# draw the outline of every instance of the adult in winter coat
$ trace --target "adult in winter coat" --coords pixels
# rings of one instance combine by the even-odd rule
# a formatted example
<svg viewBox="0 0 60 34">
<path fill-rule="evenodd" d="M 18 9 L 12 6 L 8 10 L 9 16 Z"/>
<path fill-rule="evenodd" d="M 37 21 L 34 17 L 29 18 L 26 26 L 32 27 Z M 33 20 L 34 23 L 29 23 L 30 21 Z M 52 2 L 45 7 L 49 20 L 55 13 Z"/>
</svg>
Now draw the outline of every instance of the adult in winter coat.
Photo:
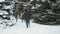
<svg viewBox="0 0 60 34">
<path fill-rule="evenodd" d="M 30 27 L 30 22 L 31 16 L 31 12 L 30 8 L 29 8 L 25 10 L 24 18 L 26 22 L 26 27 L 28 28 L 29 25 Z"/>
</svg>

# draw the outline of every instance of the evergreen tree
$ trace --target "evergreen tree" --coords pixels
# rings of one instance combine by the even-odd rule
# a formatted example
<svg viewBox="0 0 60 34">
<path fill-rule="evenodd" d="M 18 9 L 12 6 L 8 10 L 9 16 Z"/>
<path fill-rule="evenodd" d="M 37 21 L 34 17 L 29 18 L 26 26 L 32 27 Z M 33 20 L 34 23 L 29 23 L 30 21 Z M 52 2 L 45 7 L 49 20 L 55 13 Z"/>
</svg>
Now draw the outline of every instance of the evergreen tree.
<svg viewBox="0 0 60 34">
<path fill-rule="evenodd" d="M 54 2 L 54 3 L 52 3 L 53 1 L 52 2 L 49 2 L 47 0 L 45 2 L 39 1 L 39 3 L 36 3 L 40 5 L 40 7 L 38 7 L 37 9 L 35 9 L 36 12 L 35 12 L 35 14 L 33 14 L 33 18 L 35 23 L 36 22 L 36 23 L 40 23 L 40 24 L 46 24 L 46 25 L 57 25 L 57 24 L 60 24 L 58 23 L 59 21 L 58 19 L 60 19 L 59 17 L 60 15 L 59 14 L 60 14 L 59 11 L 60 11 L 60 8 L 59 7 L 60 5 L 58 3 L 55 3 L 55 2 L 58 2 L 56 1 Z M 54 6 L 53 4 L 55 4 Z M 59 16 L 58 16 L 59 15 Z"/>
<path fill-rule="evenodd" d="M 0 21 L 1 19 L 0 26 L 2 24 L 1 28 L 2 27 L 4 26 L 5 27 L 10 27 L 16 24 L 12 21 L 11 21 L 13 17 L 11 19 L 11 15 L 12 17 L 14 13 L 13 11 L 14 5 L 14 1 L 2 1 L 4 2 L 0 2 Z"/>
</svg>

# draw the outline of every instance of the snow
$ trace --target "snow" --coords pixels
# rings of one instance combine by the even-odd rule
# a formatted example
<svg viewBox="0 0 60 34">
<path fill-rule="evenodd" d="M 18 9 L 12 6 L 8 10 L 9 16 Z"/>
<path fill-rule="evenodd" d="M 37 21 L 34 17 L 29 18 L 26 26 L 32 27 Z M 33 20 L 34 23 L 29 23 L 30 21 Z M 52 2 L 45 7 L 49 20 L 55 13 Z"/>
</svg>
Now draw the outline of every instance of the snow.
<svg viewBox="0 0 60 34">
<path fill-rule="evenodd" d="M 4 0 L 0 0 L 0 2 L 6 1 Z"/>
<path fill-rule="evenodd" d="M 59 26 L 55 26 L 43 25 L 34 23 L 31 21 L 30 20 L 31 25 L 30 23 L 31 26 L 28 28 L 26 28 L 26 25 L 24 20 L 22 23 L 21 18 L 20 20 L 19 18 L 17 23 L 16 20 L 13 16 L 10 16 L 11 20 L 4 20 L 0 19 L 0 23 L 3 21 L 3 22 L 7 22 L 10 26 L 10 24 L 15 23 L 15 25 L 11 27 L 9 26 L 5 27 L 6 24 L 4 23 L 5 24 L 0 24 L 0 30 L 0 34 L 60 34 L 60 24 Z M 6 11 L 2 12 L 0 9 L 0 15 L 5 14 L 3 13 L 7 14 L 8 14 Z M 4 6 L 5 9 L 9 9 L 13 6 L 12 5 L 10 6 Z M 0 2 L 4 1 L 5 0 L 0 0 Z M 33 6 L 32 9 L 34 8 Z"/>
<path fill-rule="evenodd" d="M 14 7 L 11 5 L 9 6 L 5 6 L 1 9 L 10 9 Z"/>
<path fill-rule="evenodd" d="M 60 34 L 60 26 L 53 26 L 43 25 L 34 23 L 33 24 L 31 20 L 31 23 L 30 25 L 32 25 L 28 28 L 26 28 L 25 21 L 22 22 L 19 18 L 17 23 L 16 21 L 16 25 L 15 26 L 4 29 L 0 29 L 0 34 Z M 13 23 L 15 21 L 14 19 Z"/>
<path fill-rule="evenodd" d="M 6 11 L 2 10 L 0 10 L 0 15 L 7 14 L 8 14 Z"/>
<path fill-rule="evenodd" d="M 30 0 L 32 1 L 34 0 Z"/>
</svg>

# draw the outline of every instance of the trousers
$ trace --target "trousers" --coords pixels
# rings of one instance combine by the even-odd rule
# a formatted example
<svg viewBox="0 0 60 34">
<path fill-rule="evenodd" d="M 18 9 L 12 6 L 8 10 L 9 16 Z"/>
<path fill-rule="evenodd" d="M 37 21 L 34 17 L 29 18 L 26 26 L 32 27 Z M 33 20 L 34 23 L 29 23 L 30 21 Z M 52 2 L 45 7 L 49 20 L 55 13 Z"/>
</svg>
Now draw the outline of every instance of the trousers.
<svg viewBox="0 0 60 34">
<path fill-rule="evenodd" d="M 26 27 L 28 28 L 30 25 L 30 20 L 26 20 Z"/>
</svg>

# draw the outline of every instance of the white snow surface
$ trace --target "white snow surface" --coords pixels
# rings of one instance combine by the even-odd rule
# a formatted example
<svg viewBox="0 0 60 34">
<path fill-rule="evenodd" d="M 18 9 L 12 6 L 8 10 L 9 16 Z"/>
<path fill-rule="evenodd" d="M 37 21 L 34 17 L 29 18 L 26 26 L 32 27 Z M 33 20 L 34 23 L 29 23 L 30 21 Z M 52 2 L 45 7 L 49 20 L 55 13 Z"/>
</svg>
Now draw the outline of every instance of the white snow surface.
<svg viewBox="0 0 60 34">
<path fill-rule="evenodd" d="M 0 2 L 6 1 L 4 0 L 0 0 Z"/>
<path fill-rule="evenodd" d="M 26 28 L 26 26 L 25 21 L 22 22 L 19 18 L 17 23 L 16 21 L 16 25 L 12 27 L 8 27 L 5 29 L 0 29 L 0 34 L 60 34 L 60 26 L 53 26 L 43 25 L 34 23 L 33 24 L 31 20 L 31 24 L 29 25 L 32 25 L 28 28 Z M 12 21 L 15 22 L 15 21 L 16 20 Z"/>
<path fill-rule="evenodd" d="M 6 11 L 2 10 L 0 10 L 0 15 L 7 14 L 8 14 Z"/>
</svg>

